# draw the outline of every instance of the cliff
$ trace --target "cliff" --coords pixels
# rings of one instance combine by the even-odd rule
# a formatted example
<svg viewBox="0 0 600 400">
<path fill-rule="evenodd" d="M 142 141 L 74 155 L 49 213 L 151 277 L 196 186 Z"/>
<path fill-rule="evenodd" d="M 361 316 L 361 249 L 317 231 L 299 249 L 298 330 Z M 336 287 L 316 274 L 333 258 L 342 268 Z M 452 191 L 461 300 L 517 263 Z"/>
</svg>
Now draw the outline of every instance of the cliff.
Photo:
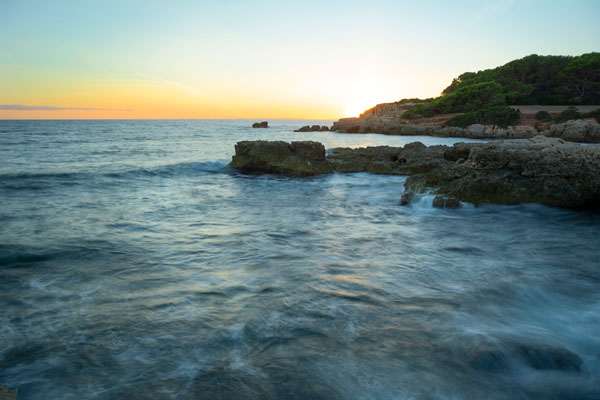
<svg viewBox="0 0 600 400">
<path fill-rule="evenodd" d="M 432 117 L 413 120 L 402 118 L 402 114 L 414 103 L 405 103 L 397 102 L 380 104 L 364 112 L 357 118 L 343 118 L 334 123 L 331 130 L 343 133 L 375 133 L 391 135 L 415 135 L 445 137 L 456 137 L 476 139 L 513 138 L 530 138 L 537 135 L 559 138 L 570 141 L 598 143 L 600 139 L 600 124 L 593 118 L 573 120 L 561 123 L 540 122 L 525 115 L 523 119 L 525 123 L 504 128 L 494 125 L 488 125 L 474 124 L 464 128 L 445 126 L 445 122 L 457 114 L 443 114 Z"/>
</svg>

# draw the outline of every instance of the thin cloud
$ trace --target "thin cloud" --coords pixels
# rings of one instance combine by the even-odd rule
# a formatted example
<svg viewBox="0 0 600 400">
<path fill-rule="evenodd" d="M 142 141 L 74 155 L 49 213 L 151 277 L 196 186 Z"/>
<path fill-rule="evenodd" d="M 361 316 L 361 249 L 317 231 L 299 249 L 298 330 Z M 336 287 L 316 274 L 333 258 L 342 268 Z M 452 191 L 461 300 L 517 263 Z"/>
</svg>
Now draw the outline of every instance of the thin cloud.
<svg viewBox="0 0 600 400">
<path fill-rule="evenodd" d="M 136 74 L 145 78 L 168 85 L 180 88 L 190 93 L 195 96 L 204 98 L 215 104 L 223 109 L 229 111 L 233 110 L 220 100 L 205 93 L 195 88 L 174 81 L 168 80 L 140 72 L 135 72 Z"/>
<path fill-rule="evenodd" d="M 50 111 L 73 110 L 83 110 L 81 111 L 90 110 L 115 111 L 131 111 L 131 109 L 121 109 L 103 108 L 81 107 L 71 107 L 49 106 L 33 106 L 13 104 L 0 104 L 0 110 L 6 110 L 29 111 Z"/>
</svg>

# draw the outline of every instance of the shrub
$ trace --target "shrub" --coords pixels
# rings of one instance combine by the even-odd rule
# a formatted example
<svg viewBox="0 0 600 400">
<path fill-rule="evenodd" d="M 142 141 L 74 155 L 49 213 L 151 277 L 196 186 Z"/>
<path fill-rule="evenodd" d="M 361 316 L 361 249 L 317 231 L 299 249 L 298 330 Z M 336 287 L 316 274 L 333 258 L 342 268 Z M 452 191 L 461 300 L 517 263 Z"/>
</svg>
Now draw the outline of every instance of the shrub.
<svg viewBox="0 0 600 400">
<path fill-rule="evenodd" d="M 597 109 L 596 109 L 587 113 L 583 114 L 583 118 L 595 118 L 599 123 L 600 121 L 600 108 L 599 108 Z"/>
<path fill-rule="evenodd" d="M 576 107 L 572 106 L 565 110 L 559 115 L 558 120 L 562 122 L 575 119 L 579 119 L 582 118 L 582 114 L 578 112 Z"/>
<path fill-rule="evenodd" d="M 505 103 L 505 97 L 502 92 L 502 88 L 497 82 L 483 82 L 460 88 L 453 92 L 424 103 L 416 104 L 410 110 L 413 114 L 427 117 L 431 117 L 438 114 L 475 111 L 486 107 L 504 105 Z"/>
<path fill-rule="evenodd" d="M 550 121 L 552 118 L 549 112 L 544 110 L 540 111 L 539 111 L 535 114 L 535 118 L 540 121 Z"/>
<path fill-rule="evenodd" d="M 412 109 L 405 111 L 401 116 L 401 118 L 405 119 L 409 119 L 409 120 L 418 118 L 419 116 L 412 110 L 414 109 Z"/>
<path fill-rule="evenodd" d="M 455 117 L 446 122 L 447 126 L 461 127 L 464 128 L 472 124 L 495 125 L 505 128 L 510 125 L 513 125 L 519 122 L 520 118 L 520 111 L 518 110 L 502 106 L 491 106 L 476 111 L 472 111 Z"/>
</svg>

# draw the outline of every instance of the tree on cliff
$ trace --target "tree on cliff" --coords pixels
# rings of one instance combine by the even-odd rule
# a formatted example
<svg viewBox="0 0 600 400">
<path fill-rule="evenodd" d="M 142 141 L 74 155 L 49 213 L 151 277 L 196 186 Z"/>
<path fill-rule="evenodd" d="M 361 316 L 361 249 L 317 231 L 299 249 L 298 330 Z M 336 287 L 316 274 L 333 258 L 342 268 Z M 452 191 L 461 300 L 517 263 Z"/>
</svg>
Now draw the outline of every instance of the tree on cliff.
<svg viewBox="0 0 600 400">
<path fill-rule="evenodd" d="M 577 104 L 581 103 L 594 104 L 600 101 L 599 89 L 600 85 L 600 53 L 589 53 L 577 57 L 563 56 L 550 56 L 530 55 L 521 59 L 515 60 L 497 68 L 474 72 L 463 73 L 450 84 L 441 94 L 445 96 L 472 85 L 488 82 L 495 82 L 501 85 L 507 104 Z"/>
<path fill-rule="evenodd" d="M 579 102 L 583 102 L 589 98 L 600 100 L 600 53 L 589 53 L 572 59 L 559 75 L 562 85 L 560 89 L 565 93 L 572 96 Z"/>
</svg>

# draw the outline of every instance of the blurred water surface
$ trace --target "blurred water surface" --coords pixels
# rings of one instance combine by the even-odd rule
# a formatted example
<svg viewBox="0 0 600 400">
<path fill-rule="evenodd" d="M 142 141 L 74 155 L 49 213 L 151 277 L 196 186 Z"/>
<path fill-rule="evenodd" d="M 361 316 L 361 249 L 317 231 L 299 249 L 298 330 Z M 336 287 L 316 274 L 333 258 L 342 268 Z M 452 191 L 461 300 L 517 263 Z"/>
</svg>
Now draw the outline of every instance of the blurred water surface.
<svg viewBox="0 0 600 400">
<path fill-rule="evenodd" d="M 0 383 L 20 389 L 20 399 L 480 399 L 600 399 L 600 214 L 556 209 L 536 205 L 467 207 L 459 210 L 432 210 L 428 197 L 411 207 L 398 206 L 405 177 L 362 174 L 335 174 L 304 179 L 240 174 L 227 166 L 238 140 L 318 140 L 328 148 L 340 146 L 401 145 L 418 140 L 426 144 L 452 144 L 457 139 L 291 132 L 300 126 L 331 121 L 270 121 L 270 129 L 252 129 L 248 120 L 96 121 L 0 121 Z"/>
</svg>

